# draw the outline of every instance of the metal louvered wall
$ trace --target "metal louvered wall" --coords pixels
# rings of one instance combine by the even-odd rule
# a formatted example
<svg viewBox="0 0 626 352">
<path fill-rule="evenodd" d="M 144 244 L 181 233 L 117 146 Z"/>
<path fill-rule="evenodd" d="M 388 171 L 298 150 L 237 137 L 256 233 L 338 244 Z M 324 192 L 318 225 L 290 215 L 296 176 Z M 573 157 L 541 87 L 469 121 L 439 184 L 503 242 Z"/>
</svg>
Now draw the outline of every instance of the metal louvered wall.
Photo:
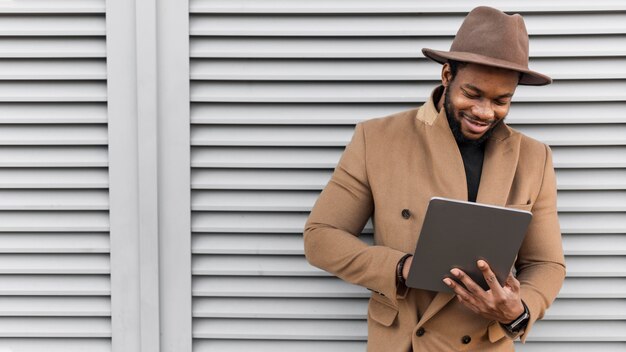
<svg viewBox="0 0 626 352">
<path fill-rule="evenodd" d="M 69 352 L 87 351 L 102 352 L 111 350 L 110 262 L 108 181 L 105 30 L 105 0 L 63 1 L 0 1 L 0 351 L 28 352 L 32 351 Z"/>
<path fill-rule="evenodd" d="M 367 290 L 344 283 L 308 265 L 303 256 L 301 231 L 311 206 L 328 179 L 357 122 L 421 105 L 440 78 L 440 66 L 423 58 L 420 48 L 447 49 L 466 12 L 475 6 L 487 3 L 472 1 L 428 2 L 406 1 L 255 1 L 191 0 L 189 21 L 190 43 L 193 320 L 194 351 L 289 351 L 361 351 L 365 349 Z M 519 87 L 508 120 L 511 126 L 552 146 L 558 181 L 558 201 L 568 272 L 561 294 L 543 321 L 539 322 L 521 351 L 626 350 L 626 5 L 621 1 L 575 1 L 545 2 L 536 0 L 523 2 L 491 1 L 486 4 L 524 14 L 531 39 L 531 66 L 554 77 L 555 84 L 545 87 Z"/>
</svg>

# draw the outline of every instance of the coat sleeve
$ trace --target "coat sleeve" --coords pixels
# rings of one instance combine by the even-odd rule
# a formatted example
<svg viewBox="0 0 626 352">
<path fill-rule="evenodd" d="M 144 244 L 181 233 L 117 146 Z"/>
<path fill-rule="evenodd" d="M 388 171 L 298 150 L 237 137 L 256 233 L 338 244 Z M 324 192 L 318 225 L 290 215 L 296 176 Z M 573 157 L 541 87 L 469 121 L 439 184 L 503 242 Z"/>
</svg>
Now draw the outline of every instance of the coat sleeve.
<svg viewBox="0 0 626 352">
<path fill-rule="evenodd" d="M 366 159 L 366 144 L 363 124 L 357 124 L 352 140 L 346 148 L 330 180 L 315 204 L 305 226 L 304 233 L 304 247 L 307 260 L 312 264 L 348 282 L 362 286 L 392 299 L 396 298 L 396 266 L 400 259 L 406 253 L 383 246 L 371 246 L 361 241 L 358 237 L 375 209 L 367 174 Z"/>
<path fill-rule="evenodd" d="M 552 156 L 549 148 L 546 145 L 546 156 L 542 184 L 532 209 L 533 218 L 529 226 L 528 231 L 520 249 L 516 263 L 517 277 L 521 285 L 521 297 L 528 307 L 531 318 L 521 337 L 521 341 L 525 342 L 529 332 L 536 321 L 544 316 L 545 312 L 555 299 L 561 287 L 565 277 L 565 264 L 562 245 L 561 235 L 556 206 L 556 181 L 552 161 Z"/>
</svg>

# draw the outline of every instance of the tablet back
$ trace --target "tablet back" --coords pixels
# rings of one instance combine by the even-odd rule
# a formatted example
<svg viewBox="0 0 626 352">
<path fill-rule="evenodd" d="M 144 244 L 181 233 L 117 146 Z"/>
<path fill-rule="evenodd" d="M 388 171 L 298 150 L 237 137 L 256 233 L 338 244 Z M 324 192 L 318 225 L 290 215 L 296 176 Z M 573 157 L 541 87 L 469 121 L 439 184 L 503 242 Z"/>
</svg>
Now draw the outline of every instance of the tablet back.
<svg viewBox="0 0 626 352">
<path fill-rule="evenodd" d="M 487 261 L 502 286 L 512 267 L 532 217 L 531 212 L 436 197 L 431 199 L 416 247 L 406 286 L 436 291 L 451 292 L 452 290 L 442 282 L 444 277 L 451 277 L 449 270 L 455 267 L 461 269 L 485 290 L 490 289 L 476 265 L 477 260 L 482 259 Z"/>
</svg>

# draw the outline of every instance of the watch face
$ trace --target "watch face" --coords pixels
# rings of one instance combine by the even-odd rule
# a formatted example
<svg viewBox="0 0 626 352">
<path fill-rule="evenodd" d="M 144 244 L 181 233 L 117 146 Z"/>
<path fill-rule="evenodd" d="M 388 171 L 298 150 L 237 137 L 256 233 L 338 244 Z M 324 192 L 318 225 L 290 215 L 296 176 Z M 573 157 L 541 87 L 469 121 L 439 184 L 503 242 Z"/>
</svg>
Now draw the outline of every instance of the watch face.
<svg viewBox="0 0 626 352">
<path fill-rule="evenodd" d="M 527 325 L 529 319 L 529 315 L 528 313 L 524 313 L 522 317 L 512 323 L 511 325 L 507 326 L 508 330 L 512 332 L 517 332 L 519 331 Z"/>
</svg>

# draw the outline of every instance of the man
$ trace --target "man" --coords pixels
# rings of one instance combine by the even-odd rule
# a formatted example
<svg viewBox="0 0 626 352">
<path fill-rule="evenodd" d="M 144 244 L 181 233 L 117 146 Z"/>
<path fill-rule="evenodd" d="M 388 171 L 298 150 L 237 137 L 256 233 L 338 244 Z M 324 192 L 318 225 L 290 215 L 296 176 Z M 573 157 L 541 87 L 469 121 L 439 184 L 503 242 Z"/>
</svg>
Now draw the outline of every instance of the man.
<svg viewBox="0 0 626 352">
<path fill-rule="evenodd" d="M 556 188 L 550 148 L 510 128 L 503 122 L 518 84 L 543 85 L 551 83 L 551 78 L 528 69 L 528 37 L 522 17 L 518 15 L 510 16 L 492 8 L 480 7 L 470 12 L 457 33 L 449 52 L 423 49 L 425 56 L 442 64 L 442 85 L 435 89 L 428 101 L 420 108 L 357 124 L 355 132 L 330 181 L 318 199 L 307 222 L 304 234 L 306 256 L 309 262 L 349 282 L 363 286 L 373 291 L 368 306 L 368 351 L 511 351 L 515 337 L 525 340 L 535 321 L 543 317 L 545 311 L 555 298 L 564 280 L 565 270 L 556 206 Z M 486 292 L 457 268 L 450 271 L 463 286 L 447 278 L 444 282 L 454 290 L 454 294 L 407 288 L 404 284 L 429 200 L 433 196 L 474 201 L 532 211 L 533 217 L 515 263 L 516 273 L 500 284 L 485 261 L 476 262 L 491 287 Z M 371 216 L 374 224 L 374 245 L 368 245 L 357 238 Z"/>
</svg>

